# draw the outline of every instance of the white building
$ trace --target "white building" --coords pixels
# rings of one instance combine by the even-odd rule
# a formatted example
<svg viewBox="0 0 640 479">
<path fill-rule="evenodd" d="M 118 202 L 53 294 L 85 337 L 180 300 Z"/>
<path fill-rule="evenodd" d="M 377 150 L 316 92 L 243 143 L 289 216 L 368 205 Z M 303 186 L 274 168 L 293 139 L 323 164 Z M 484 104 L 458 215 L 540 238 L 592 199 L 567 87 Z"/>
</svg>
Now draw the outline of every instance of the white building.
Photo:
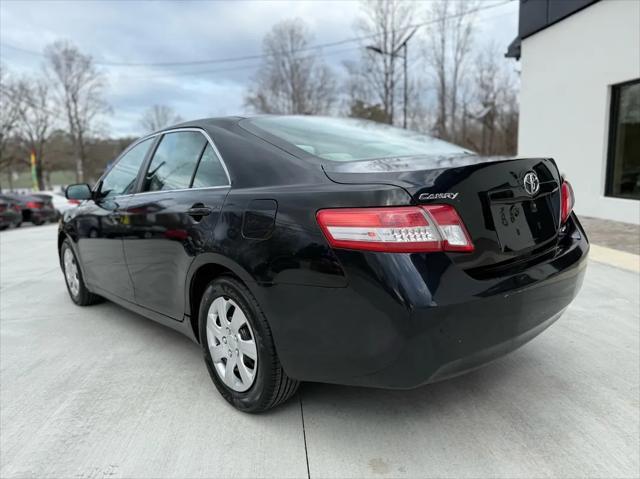
<svg viewBox="0 0 640 479">
<path fill-rule="evenodd" d="M 521 58 L 521 83 L 519 141 L 519 156 L 552 156 L 575 189 L 577 214 L 640 224 L 640 0 L 520 0 L 519 36 L 509 48 L 508 56 Z"/>
</svg>

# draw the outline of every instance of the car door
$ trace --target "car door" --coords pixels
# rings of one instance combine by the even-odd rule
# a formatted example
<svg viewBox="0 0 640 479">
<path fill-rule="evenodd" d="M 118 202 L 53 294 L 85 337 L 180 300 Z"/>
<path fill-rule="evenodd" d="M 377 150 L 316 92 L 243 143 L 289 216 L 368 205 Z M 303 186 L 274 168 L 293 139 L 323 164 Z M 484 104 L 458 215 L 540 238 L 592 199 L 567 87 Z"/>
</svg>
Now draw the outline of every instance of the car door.
<svg viewBox="0 0 640 479">
<path fill-rule="evenodd" d="M 228 174 L 214 145 L 203 131 L 195 129 L 183 129 L 164 133 L 160 139 L 146 169 L 140 192 L 132 196 L 127 206 L 128 232 L 124 238 L 124 247 L 127 264 L 134 286 L 136 303 L 177 320 L 183 320 L 185 278 L 190 265 L 196 256 L 209 248 L 213 232 L 230 186 Z"/>
<path fill-rule="evenodd" d="M 78 238 L 78 250 L 86 282 L 91 287 L 95 287 L 129 301 L 134 301 L 132 284 L 124 257 L 122 238 L 126 231 L 126 218 L 123 214 L 132 193 L 135 189 L 139 172 L 154 139 L 150 138 L 137 143 L 124 152 L 114 165 L 104 176 L 96 187 L 96 195 L 99 199 L 85 201 L 76 208 L 75 225 Z"/>
</svg>

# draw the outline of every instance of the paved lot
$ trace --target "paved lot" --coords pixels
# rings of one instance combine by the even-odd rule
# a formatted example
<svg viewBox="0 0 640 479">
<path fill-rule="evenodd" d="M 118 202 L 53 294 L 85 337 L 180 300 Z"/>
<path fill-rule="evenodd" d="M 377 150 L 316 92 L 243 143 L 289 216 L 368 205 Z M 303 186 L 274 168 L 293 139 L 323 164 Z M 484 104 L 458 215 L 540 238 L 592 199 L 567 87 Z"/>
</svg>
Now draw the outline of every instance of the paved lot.
<svg viewBox="0 0 640 479">
<path fill-rule="evenodd" d="M 640 225 L 607 220 L 583 216 L 580 216 L 580 220 L 586 231 L 588 237 L 592 243 L 638 255 L 640 254 Z"/>
<path fill-rule="evenodd" d="M 319 477 L 639 477 L 640 424 L 639 275 L 593 262 L 581 295 L 557 324 L 520 350 L 473 374 L 410 391 L 387 391 L 306 383 L 294 400 L 268 414 L 254 416 L 237 413 L 220 398 L 209 380 L 198 348 L 180 335 L 108 302 L 85 309 L 75 307 L 68 298 L 55 255 L 55 226 L 6 231 L 0 235 L 0 476 L 98 478 L 141 477 Z"/>
</svg>

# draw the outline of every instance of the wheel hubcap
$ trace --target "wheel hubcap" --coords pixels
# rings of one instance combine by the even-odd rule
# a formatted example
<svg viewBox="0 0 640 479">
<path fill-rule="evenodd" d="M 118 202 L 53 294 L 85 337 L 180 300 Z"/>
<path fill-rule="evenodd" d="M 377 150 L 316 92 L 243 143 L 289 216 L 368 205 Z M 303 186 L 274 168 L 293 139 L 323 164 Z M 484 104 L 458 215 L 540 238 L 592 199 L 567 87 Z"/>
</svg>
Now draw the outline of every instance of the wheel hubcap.
<svg viewBox="0 0 640 479">
<path fill-rule="evenodd" d="M 64 253 L 63 259 L 64 265 L 65 278 L 71 294 L 75 297 L 79 294 L 80 282 L 79 278 L 77 265 L 73 254 L 71 250 L 67 248 Z"/>
<path fill-rule="evenodd" d="M 258 363 L 257 351 L 254 333 L 242 309 L 231 298 L 217 297 L 209 308 L 207 319 L 207 340 L 214 367 L 220 379 L 231 389 L 238 392 L 244 392 L 251 387 L 255 379 Z"/>
</svg>

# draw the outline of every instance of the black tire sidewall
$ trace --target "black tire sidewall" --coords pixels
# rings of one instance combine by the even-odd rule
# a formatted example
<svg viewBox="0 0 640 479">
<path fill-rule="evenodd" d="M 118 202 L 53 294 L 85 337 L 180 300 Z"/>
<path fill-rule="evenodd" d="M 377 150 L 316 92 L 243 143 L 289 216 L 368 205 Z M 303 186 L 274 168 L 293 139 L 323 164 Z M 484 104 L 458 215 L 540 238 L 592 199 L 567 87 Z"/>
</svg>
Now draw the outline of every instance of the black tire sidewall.
<svg viewBox="0 0 640 479">
<path fill-rule="evenodd" d="M 269 401 L 274 388 L 274 351 L 270 333 L 263 314 L 249 291 L 236 280 L 230 277 L 221 277 L 212 282 L 207 288 L 203 296 L 200 306 L 199 314 L 200 336 L 205 362 L 210 375 L 216 387 L 226 400 L 238 409 L 247 412 L 256 412 L 262 409 Z M 220 379 L 214 365 L 209 349 L 206 329 L 208 318 L 208 310 L 213 301 L 220 296 L 228 297 L 238 304 L 245 314 L 250 324 L 255 338 L 258 360 L 256 377 L 251 387 L 246 392 L 238 392 L 231 389 Z"/>
<path fill-rule="evenodd" d="M 64 279 L 67 290 L 72 301 L 78 305 L 83 305 L 87 303 L 89 293 L 85 285 L 80 266 L 77 257 L 70 244 L 68 239 L 65 239 L 60 250 L 60 261 L 64 276 Z M 64 261 L 64 254 L 67 249 L 70 250 L 75 260 L 78 273 L 79 283 L 78 295 L 74 296 L 69 286 L 66 276 Z"/>
</svg>

